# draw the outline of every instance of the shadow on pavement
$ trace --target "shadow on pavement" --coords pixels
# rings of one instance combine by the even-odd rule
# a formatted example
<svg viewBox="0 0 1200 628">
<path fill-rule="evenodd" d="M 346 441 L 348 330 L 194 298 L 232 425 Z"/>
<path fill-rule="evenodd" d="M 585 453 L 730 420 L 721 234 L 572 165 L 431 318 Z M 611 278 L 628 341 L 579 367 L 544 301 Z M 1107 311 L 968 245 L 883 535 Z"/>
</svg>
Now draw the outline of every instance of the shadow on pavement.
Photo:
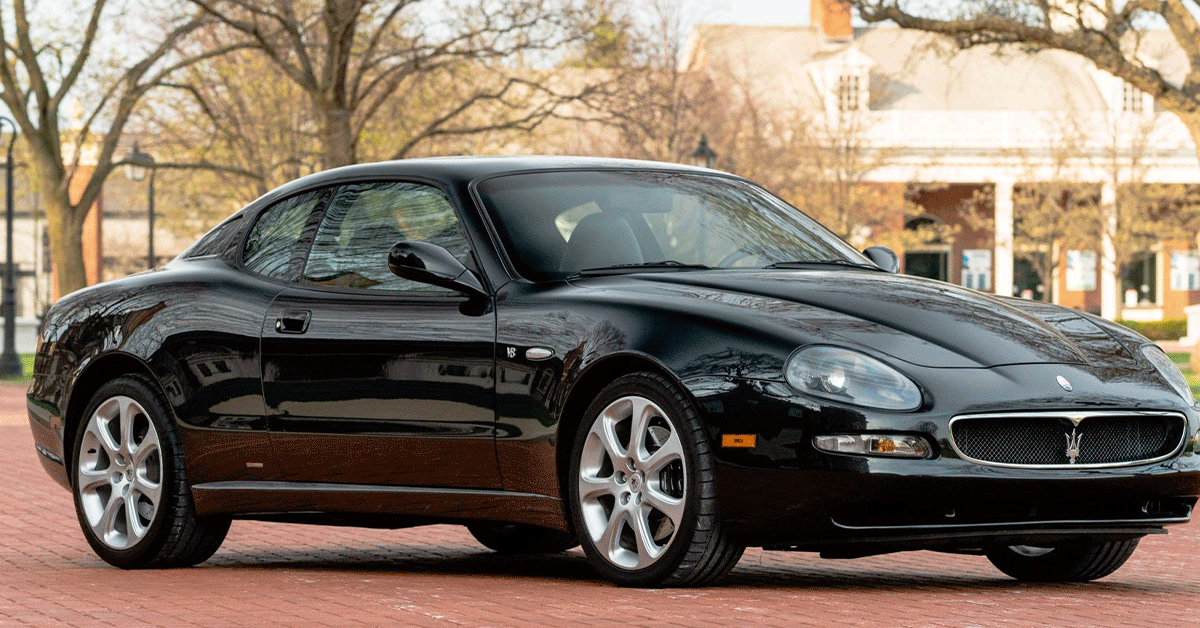
<svg viewBox="0 0 1200 628">
<path fill-rule="evenodd" d="M 428 546 L 410 549 L 402 545 L 389 548 L 353 549 L 336 548 L 255 550 L 218 553 L 200 568 L 245 570 L 322 571 L 356 574 L 373 574 L 487 577 L 519 579 L 566 581 L 589 585 L 613 586 L 593 571 L 580 550 L 548 555 L 505 555 L 481 549 L 477 552 L 464 551 L 460 546 L 447 546 L 441 556 L 432 556 Z M 1093 595 L 1140 593 L 1195 595 L 1200 592 L 1200 585 L 1189 581 L 1133 583 L 1121 580 L 1120 572 L 1105 580 L 1087 583 L 1044 583 L 1018 582 L 999 573 L 911 573 L 912 564 L 898 565 L 895 571 L 864 569 L 862 563 L 840 567 L 837 562 L 820 562 L 817 567 L 797 564 L 793 569 L 774 560 L 767 566 L 745 561 L 718 582 L 702 590 L 769 588 L 775 590 L 857 593 L 881 592 L 908 589 L 925 592 L 1038 593 L 1063 592 Z"/>
<path fill-rule="evenodd" d="M 515 555 L 501 554 L 482 549 L 477 553 L 466 553 L 456 547 L 446 549 L 446 556 L 431 557 L 427 546 L 413 552 L 398 546 L 387 550 L 390 555 L 382 555 L 382 550 L 319 550 L 315 552 L 310 549 L 221 552 L 199 567 L 203 568 L 305 570 L 336 571 L 346 573 L 376 573 L 387 572 L 399 575 L 427 574 L 431 575 L 502 576 L 509 578 L 523 578 L 602 582 L 579 551 L 545 555 Z"/>
</svg>

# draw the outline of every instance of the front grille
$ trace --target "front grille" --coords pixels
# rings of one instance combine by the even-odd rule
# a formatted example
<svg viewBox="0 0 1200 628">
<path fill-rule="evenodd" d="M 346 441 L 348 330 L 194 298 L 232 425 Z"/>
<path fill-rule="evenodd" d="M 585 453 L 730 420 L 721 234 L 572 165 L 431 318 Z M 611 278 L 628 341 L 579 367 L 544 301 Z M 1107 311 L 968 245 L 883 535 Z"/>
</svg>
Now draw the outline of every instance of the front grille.
<svg viewBox="0 0 1200 628">
<path fill-rule="evenodd" d="M 1123 413 L 1092 413 L 1057 414 L 1041 413 L 962 416 L 951 421 L 951 437 L 956 450 L 965 458 L 986 464 L 1035 467 L 1110 466 L 1149 462 L 1169 457 L 1181 446 L 1186 430 L 1186 419 L 1180 414 L 1139 412 Z"/>
</svg>

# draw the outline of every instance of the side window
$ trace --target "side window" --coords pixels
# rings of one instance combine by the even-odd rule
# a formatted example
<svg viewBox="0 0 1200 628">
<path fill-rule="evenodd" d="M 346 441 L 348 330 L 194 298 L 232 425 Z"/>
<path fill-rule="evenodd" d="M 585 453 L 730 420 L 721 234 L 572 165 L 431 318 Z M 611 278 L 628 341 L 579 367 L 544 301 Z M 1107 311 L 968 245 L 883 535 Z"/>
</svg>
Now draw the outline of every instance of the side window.
<svg viewBox="0 0 1200 628">
<path fill-rule="evenodd" d="M 338 189 L 331 201 L 316 235 L 304 274 L 305 281 L 314 284 L 384 291 L 450 292 L 442 288 L 403 279 L 390 272 L 387 262 L 388 254 L 394 244 L 403 240 L 425 241 L 442 246 L 466 264 L 469 257 L 469 247 L 450 202 L 440 190 L 426 185 L 400 182 L 349 184 Z"/>
<path fill-rule="evenodd" d="M 243 262 L 247 269 L 274 278 L 286 278 L 304 233 L 304 228 L 313 210 L 324 195 L 324 191 L 315 191 L 289 198 L 279 202 L 262 212 L 250 233 L 243 252 Z"/>
</svg>

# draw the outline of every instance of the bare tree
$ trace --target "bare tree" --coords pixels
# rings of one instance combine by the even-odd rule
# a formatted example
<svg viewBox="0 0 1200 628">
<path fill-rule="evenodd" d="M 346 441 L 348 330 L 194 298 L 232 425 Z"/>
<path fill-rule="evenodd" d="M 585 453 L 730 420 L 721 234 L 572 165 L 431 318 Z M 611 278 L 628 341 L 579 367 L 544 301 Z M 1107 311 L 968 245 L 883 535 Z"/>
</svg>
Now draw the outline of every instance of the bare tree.
<svg viewBox="0 0 1200 628">
<path fill-rule="evenodd" d="M 883 238 L 903 248 L 915 242 L 902 242 L 903 215 L 914 212 L 912 204 L 906 200 L 903 187 L 877 184 L 869 181 L 873 173 L 888 165 L 895 156 L 894 150 L 873 146 L 870 141 L 873 122 L 869 111 L 855 109 L 819 112 L 797 127 L 808 145 L 792 149 L 799 158 L 801 167 L 796 176 L 797 184 L 787 193 L 789 200 L 846 239 L 864 245 L 868 238 Z"/>
<path fill-rule="evenodd" d="M 124 131 L 141 99 L 152 89 L 191 63 L 227 52 L 222 49 L 211 49 L 198 56 L 182 56 L 178 51 L 182 42 L 205 22 L 203 15 L 163 16 L 166 23 L 157 38 L 144 47 L 141 57 L 123 64 L 125 69 L 111 72 L 96 48 L 102 32 L 113 26 L 107 0 L 97 0 L 89 5 L 75 32 L 61 22 L 39 29 L 26 0 L 13 0 L 10 15 L 0 15 L 0 45 L 5 53 L 0 61 L 0 97 L 15 120 L 28 151 L 35 182 L 45 208 L 58 290 L 64 294 L 86 286 L 86 279 L 81 244 L 83 224 L 88 212 L 100 195 L 105 178 L 122 162 L 115 155 Z M 64 129 L 64 104 L 75 107 L 78 102 L 77 124 Z M 86 90 L 89 95 L 86 100 L 69 98 Z"/>
<path fill-rule="evenodd" d="M 1053 180 L 1021 184 L 1014 189 L 1013 197 L 1014 212 L 1013 241 L 1014 249 L 1022 254 L 1043 287 L 1042 300 L 1053 303 L 1055 297 L 1054 278 L 1066 250 L 1085 248 L 1086 225 L 1091 223 L 1097 211 L 1098 191 L 1095 186 L 1069 179 L 1057 177 Z M 1095 240 L 1086 240 L 1089 247 Z"/>
<path fill-rule="evenodd" d="M 1106 0 L 966 0 L 959 3 L 914 3 L 903 0 L 845 0 L 857 6 L 863 19 L 872 24 L 890 20 L 903 27 L 947 35 L 961 47 L 1014 44 L 1034 50 L 1057 49 L 1076 53 L 1092 61 L 1095 65 L 1154 97 L 1162 107 L 1178 116 L 1188 129 L 1196 146 L 1200 152 L 1200 28 L 1195 11 L 1200 10 L 1200 0 L 1129 0 L 1125 2 Z M 1164 20 L 1190 67 L 1180 85 L 1172 82 L 1142 59 L 1138 25 L 1149 18 Z"/>
<path fill-rule="evenodd" d="M 1079 167 L 1085 164 L 1087 154 L 1086 135 L 1075 118 L 1063 116 L 1049 122 L 1046 129 L 1045 159 L 1018 152 L 1017 156 L 1026 166 L 1027 182 L 1017 185 L 1013 191 L 1013 249 L 1020 253 L 1038 277 L 1044 302 L 1055 302 L 1055 276 L 1067 250 L 1092 249 L 1100 237 L 1099 184 L 1080 179 Z M 995 204 L 990 197 L 982 206 L 990 208 Z M 1037 172 L 1041 168 L 1049 169 L 1048 176 Z"/>
<path fill-rule="evenodd" d="M 568 59 L 566 65 L 592 77 L 588 81 L 600 87 L 576 108 L 579 114 L 565 124 L 556 124 L 555 129 L 573 128 L 566 145 L 553 146 L 555 137 L 543 143 L 554 150 L 663 161 L 685 161 L 696 146 L 701 134 L 723 144 L 721 126 L 728 123 L 720 114 L 728 93 L 702 72 L 680 66 L 685 34 L 680 5 L 672 0 L 651 0 L 642 7 L 642 19 L 634 18 L 631 4 L 620 1 L 606 2 L 602 0 L 582 42 L 582 49 L 576 57 Z"/>
<path fill-rule="evenodd" d="M 305 2 L 286 0 L 190 0 L 228 28 L 242 35 L 304 93 L 316 121 L 321 167 L 328 168 L 357 162 L 362 135 L 394 102 L 395 95 L 419 93 L 430 84 L 470 69 L 488 68 L 492 78 L 445 94 L 449 99 L 433 107 L 409 112 L 425 122 L 403 137 L 392 139 L 387 157 L 402 158 L 431 138 L 468 135 L 499 129 L 534 127 L 552 114 L 557 106 L 578 94 L 558 94 L 535 72 L 527 71 L 521 61 L 549 55 L 578 34 L 576 13 L 568 3 L 551 0 L 524 0 L 500 3 L 448 4 L 440 10 L 424 0 L 324 0 Z M 453 18 L 430 24 L 431 15 L 443 16 L 456 7 Z"/>
<path fill-rule="evenodd" d="M 170 86 L 176 89 L 157 91 L 142 117 L 153 134 L 158 152 L 173 155 L 176 161 L 190 163 L 217 163 L 254 175 L 230 178 L 218 172 L 190 171 L 175 195 L 183 202 L 192 204 L 187 211 L 211 224 L 239 206 L 281 184 L 319 170 L 321 162 L 320 127 L 305 92 L 257 50 L 242 49 L 193 65 Z M 229 34 L 222 28 L 205 28 L 192 39 L 198 50 L 229 46 Z"/>
<path fill-rule="evenodd" d="M 1111 262 L 1120 277 L 1139 257 L 1143 257 L 1161 242 L 1165 225 L 1156 205 L 1146 197 L 1147 158 L 1150 154 L 1150 126 L 1145 124 L 1131 128 L 1112 120 L 1103 130 L 1104 144 L 1094 163 L 1105 175 L 1105 182 L 1114 192 L 1110 203 L 1100 203 L 1089 224 L 1092 242 L 1110 243 Z"/>
</svg>

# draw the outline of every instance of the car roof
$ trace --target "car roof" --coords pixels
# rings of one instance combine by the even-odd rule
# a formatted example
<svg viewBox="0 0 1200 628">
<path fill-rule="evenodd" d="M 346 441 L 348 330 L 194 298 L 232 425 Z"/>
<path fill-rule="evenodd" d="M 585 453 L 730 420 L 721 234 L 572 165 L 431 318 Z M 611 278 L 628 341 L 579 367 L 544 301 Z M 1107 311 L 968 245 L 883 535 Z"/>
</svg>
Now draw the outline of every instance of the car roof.
<svg viewBox="0 0 1200 628">
<path fill-rule="evenodd" d="M 692 166 L 663 162 L 638 160 L 568 156 L 454 156 L 410 159 L 359 164 L 336 168 L 302 177 L 269 192 L 251 205 L 256 205 L 312 187 L 340 183 L 345 181 L 375 178 L 408 177 L 437 181 L 449 185 L 465 184 L 478 179 L 507 174 L 569 170 L 628 169 L 718 174 L 717 171 Z"/>
</svg>

